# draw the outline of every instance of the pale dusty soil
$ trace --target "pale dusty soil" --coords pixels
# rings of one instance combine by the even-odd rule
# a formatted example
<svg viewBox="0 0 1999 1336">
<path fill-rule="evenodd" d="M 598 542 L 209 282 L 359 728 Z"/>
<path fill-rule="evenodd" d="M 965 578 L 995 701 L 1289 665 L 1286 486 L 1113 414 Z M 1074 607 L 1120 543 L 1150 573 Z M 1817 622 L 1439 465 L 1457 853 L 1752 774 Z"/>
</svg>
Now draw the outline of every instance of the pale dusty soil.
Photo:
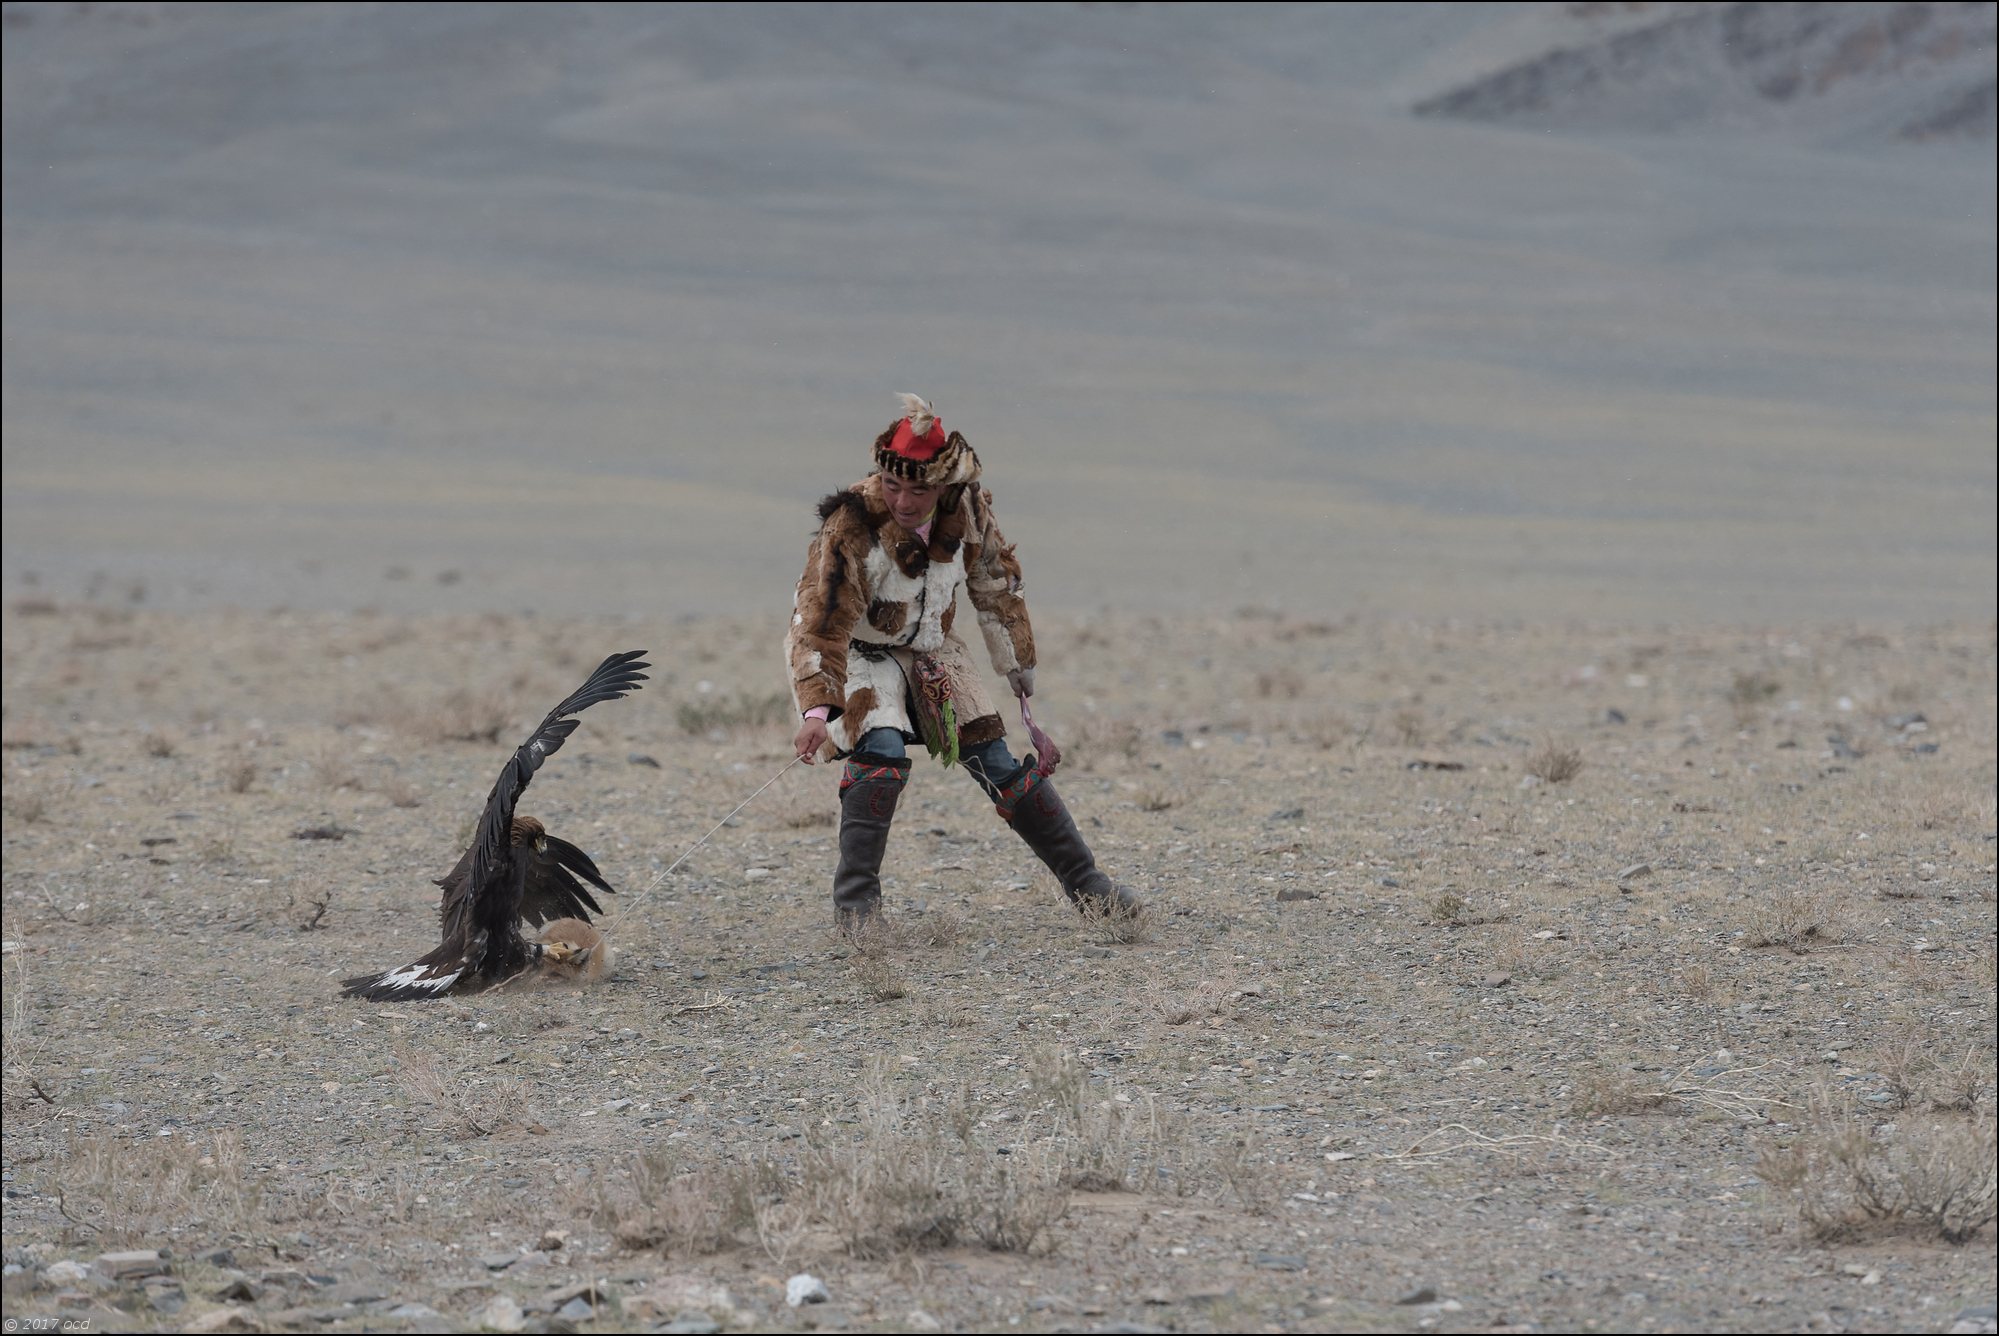
<svg viewBox="0 0 1999 1336">
<path fill-rule="evenodd" d="M 1076 919 L 966 779 L 921 761 L 891 842 L 886 891 L 905 933 L 887 957 L 907 996 L 883 1001 L 827 925 L 833 775 L 796 768 L 663 882 L 664 867 L 785 762 L 786 724 L 704 731 L 695 711 L 756 702 L 782 687 L 777 624 L 204 613 L 17 602 L 5 612 L 5 1297 L 8 1316 L 93 1316 L 100 1328 L 184 1325 L 231 1305 L 243 1324 L 302 1330 L 470 1326 L 505 1294 L 540 1322 L 584 1282 L 600 1281 L 594 1329 L 641 1329 L 689 1307 L 658 1282 L 699 1280 L 723 1325 L 977 1328 L 1935 1330 L 1993 1295 L 1993 1228 L 1957 1247 L 1914 1225 L 1816 1243 L 1756 1163 L 1809 1131 L 1814 1088 L 1888 1138 L 1976 1126 L 1994 1100 L 1994 628 L 1749 630 L 1294 622 L 1261 615 L 1043 626 L 1040 718 L 1071 750 L 1058 780 L 1105 864 L 1152 899 L 1144 940 L 1111 946 Z M 603 921 L 622 958 L 616 980 L 587 992 L 522 990 L 399 1008 L 340 1001 L 339 977 L 408 961 L 433 942 L 434 877 L 455 859 L 507 749 L 604 654 L 636 647 L 658 666 L 643 693 L 593 709 L 521 804 L 593 854 L 622 893 Z M 800 1185 L 810 1147 L 886 1138 L 915 1158 L 963 1091 L 972 1112 L 946 1178 L 1047 1155 L 1063 1064 L 1083 1073 L 1096 1128 L 1131 1114 L 1111 1190 L 1080 1191 L 1028 1252 L 908 1245 L 879 1255 Z M 699 1198 L 764 1160 L 762 1220 L 707 1249 L 631 1229 L 641 1153 Z M 125 1247 L 168 1249 L 178 1288 L 51 1278 L 49 1265 Z M 802 1269 L 827 1281 L 831 1305 L 787 1309 L 782 1282 Z M 1527 773 L 1549 744 L 1580 753 L 1580 774 L 1551 784 Z M 887 1091 L 912 1102 L 898 1133 L 867 1111 Z M 1937 1108 L 1957 1067 L 1975 1112 Z"/>
</svg>

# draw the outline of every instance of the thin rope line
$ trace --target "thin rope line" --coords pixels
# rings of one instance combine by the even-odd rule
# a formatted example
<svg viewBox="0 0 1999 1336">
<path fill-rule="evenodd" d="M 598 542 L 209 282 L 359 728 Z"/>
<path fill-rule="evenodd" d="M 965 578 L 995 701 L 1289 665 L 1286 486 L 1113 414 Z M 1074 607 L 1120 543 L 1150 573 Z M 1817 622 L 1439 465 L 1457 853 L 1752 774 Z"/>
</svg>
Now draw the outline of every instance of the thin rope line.
<svg viewBox="0 0 1999 1336">
<path fill-rule="evenodd" d="M 805 758 L 795 755 L 791 761 L 698 839 L 631 901 L 633 908 L 637 906 L 703 844 L 753 801 Z"/>
</svg>

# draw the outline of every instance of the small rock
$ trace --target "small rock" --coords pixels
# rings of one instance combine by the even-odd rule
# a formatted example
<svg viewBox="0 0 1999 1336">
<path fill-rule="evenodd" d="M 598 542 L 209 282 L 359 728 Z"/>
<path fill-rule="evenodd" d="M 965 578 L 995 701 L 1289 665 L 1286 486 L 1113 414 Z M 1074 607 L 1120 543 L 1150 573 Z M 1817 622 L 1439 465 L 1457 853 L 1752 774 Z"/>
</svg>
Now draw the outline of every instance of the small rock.
<svg viewBox="0 0 1999 1336">
<path fill-rule="evenodd" d="M 1279 891 L 1276 896 L 1276 900 L 1281 903 L 1318 900 L 1322 897 L 1319 891 L 1309 888 L 1287 888 Z"/>
<path fill-rule="evenodd" d="M 1433 1287 L 1423 1286 L 1403 1296 L 1396 1301 L 1397 1305 L 1410 1306 L 1434 1303 L 1437 1298 L 1437 1292 Z"/>
<path fill-rule="evenodd" d="M 1507 986 L 1511 983 L 1511 974 L 1502 972 L 1487 975 L 1484 981 L 1486 987 L 1495 989 Z"/>
<path fill-rule="evenodd" d="M 384 1316 L 402 1321 L 427 1322 L 441 1317 L 438 1311 L 428 1305 L 416 1302 L 406 1302 L 389 1309 Z"/>
<path fill-rule="evenodd" d="M 260 1332 L 265 1329 L 258 1320 L 242 1309 L 233 1306 L 212 1310 L 190 1319 L 179 1327 L 181 1331 L 199 1336 L 211 1336 L 216 1333 Z"/>
<path fill-rule="evenodd" d="M 588 1299 L 579 1296 L 570 1300 L 555 1311 L 555 1317 L 568 1322 L 584 1322 L 593 1320 L 597 1312 L 596 1306 Z"/>
<path fill-rule="evenodd" d="M 1302 806 L 1296 806 L 1279 810 L 1272 813 L 1269 820 L 1274 822 L 1297 821 L 1304 820 L 1305 810 Z"/>
<path fill-rule="evenodd" d="M 1962 1309 L 1949 1329 L 1950 1336 L 1992 1336 L 1999 1331 L 1999 1305 L 1988 1304 Z"/>
<path fill-rule="evenodd" d="M 568 1245 L 569 1237 L 567 1232 L 555 1229 L 547 1229 L 536 1244 L 538 1251 L 549 1252 L 559 1251 Z"/>
<path fill-rule="evenodd" d="M 514 1253 L 495 1253 L 483 1256 L 479 1259 L 482 1266 L 491 1271 L 503 1271 L 514 1265 L 519 1259 L 519 1255 Z"/>
<path fill-rule="evenodd" d="M 906 1325 L 915 1330 L 933 1332 L 942 1330 L 942 1325 L 940 1321 L 925 1310 L 917 1309 L 910 1312 L 906 1319 Z"/>
<path fill-rule="evenodd" d="M 670 1314 L 681 1320 L 701 1313 L 725 1325 L 732 1324 L 738 1315 L 729 1290 L 699 1277 L 675 1276 L 662 1279 L 644 1291 L 622 1298 L 621 1309 L 628 1322 L 641 1325 L 660 1321 Z"/>
<path fill-rule="evenodd" d="M 524 1331 L 526 1324 L 526 1317 L 520 1305 L 510 1296 L 504 1294 L 495 1297 L 471 1315 L 471 1321 L 483 1330 L 507 1333 L 518 1333 Z"/>
<path fill-rule="evenodd" d="M 1257 1252 L 1254 1257 L 1254 1263 L 1257 1268 L 1279 1271 L 1294 1272 L 1306 1270 L 1306 1260 L 1300 1256 Z"/>
<path fill-rule="evenodd" d="M 42 1283 L 51 1288 L 64 1288 L 73 1287 L 86 1283 L 93 1275 L 87 1264 L 71 1259 L 62 1259 L 44 1268 L 41 1273 Z"/>
<path fill-rule="evenodd" d="M 237 1275 L 227 1281 L 225 1285 L 213 1293 L 212 1297 L 219 1301 L 255 1303 L 262 1297 L 263 1291 L 259 1285 L 246 1275 Z"/>
<path fill-rule="evenodd" d="M 771 870 L 763 867 L 749 867 L 744 870 L 744 878 L 748 881 L 757 881 L 771 877 Z"/>
<path fill-rule="evenodd" d="M 721 1330 L 720 1324 L 706 1314 L 689 1310 L 668 1323 L 658 1326 L 656 1330 L 663 1333 L 675 1333 L 681 1336 L 711 1336 Z"/>
<path fill-rule="evenodd" d="M 1639 862 L 1626 867 L 1617 874 L 1617 879 L 1620 883 L 1635 880 L 1652 874 L 1654 869 L 1649 862 Z"/>
<path fill-rule="evenodd" d="M 628 764 L 656 769 L 661 769 L 660 763 L 651 756 L 639 753 L 628 754 Z"/>
<path fill-rule="evenodd" d="M 826 1303 L 831 1299 L 830 1293 L 821 1279 L 806 1273 L 799 1273 L 789 1278 L 786 1284 L 786 1302 L 788 1306 L 796 1308 L 806 1304 Z"/>
<path fill-rule="evenodd" d="M 145 1294 L 148 1304 L 156 1311 L 169 1316 L 179 1313 L 186 1306 L 186 1297 L 179 1282 L 171 1280 L 146 1285 Z"/>
<path fill-rule="evenodd" d="M 134 1250 L 101 1254 L 94 1263 L 99 1272 L 113 1280 L 120 1281 L 138 1279 L 148 1276 L 167 1274 L 169 1267 L 156 1250 Z"/>
<path fill-rule="evenodd" d="M 1612 724 L 1625 724 L 1628 720 L 1626 714 L 1613 706 L 1605 710 L 1605 722 Z"/>
</svg>

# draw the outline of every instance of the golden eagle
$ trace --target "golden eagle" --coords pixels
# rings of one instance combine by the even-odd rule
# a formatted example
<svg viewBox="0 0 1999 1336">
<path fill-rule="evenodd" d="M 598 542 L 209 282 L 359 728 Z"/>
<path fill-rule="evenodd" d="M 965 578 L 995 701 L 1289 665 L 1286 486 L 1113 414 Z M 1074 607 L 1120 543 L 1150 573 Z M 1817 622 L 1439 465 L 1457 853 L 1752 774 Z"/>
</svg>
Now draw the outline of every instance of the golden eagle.
<svg viewBox="0 0 1999 1336">
<path fill-rule="evenodd" d="M 548 714 L 536 731 L 511 757 L 491 792 L 472 843 L 451 871 L 435 883 L 441 887 L 441 946 L 411 964 L 382 973 L 345 980 L 343 994 L 378 1001 L 409 1001 L 492 987 L 535 967 L 549 968 L 567 977 L 597 977 L 591 955 L 603 948 L 601 936 L 588 927 L 590 912 L 604 912 L 577 876 L 604 891 L 614 892 L 587 854 L 574 845 L 548 834 L 539 819 L 515 815 L 515 805 L 537 769 L 579 725 L 571 716 L 593 704 L 625 696 L 646 679 L 640 650 L 610 655 L 577 691 Z M 544 932 L 539 940 L 524 939 L 520 925 L 538 926 L 562 920 L 580 920 L 585 932 Z"/>
</svg>

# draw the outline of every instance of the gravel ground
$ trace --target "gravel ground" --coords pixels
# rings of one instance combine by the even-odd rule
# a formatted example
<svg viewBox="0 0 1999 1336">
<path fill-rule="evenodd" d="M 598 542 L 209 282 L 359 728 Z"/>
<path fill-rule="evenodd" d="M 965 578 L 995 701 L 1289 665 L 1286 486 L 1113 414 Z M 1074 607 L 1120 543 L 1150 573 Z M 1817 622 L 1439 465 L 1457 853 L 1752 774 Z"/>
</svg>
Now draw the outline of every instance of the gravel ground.
<svg viewBox="0 0 1999 1336">
<path fill-rule="evenodd" d="M 1079 920 L 967 780 L 920 760 L 889 846 L 890 945 L 858 956 L 829 933 L 834 776 L 795 768 L 669 875 L 667 866 L 788 759 L 777 624 L 205 613 L 24 600 L 5 610 L 5 1312 L 129 1329 L 1676 1330 L 1991 1330 L 1996 646 L 1992 627 L 1766 629 L 1305 622 L 1274 615 L 1044 623 L 1039 718 L 1068 749 L 1059 784 L 1105 864 L 1151 899 L 1138 942 Z M 461 849 L 506 752 L 607 652 L 650 649 L 654 679 L 635 697 L 593 708 L 520 805 L 592 853 L 621 893 L 602 922 L 620 957 L 611 982 L 388 1007 L 340 1000 L 339 978 L 409 961 L 434 943 L 434 887 Z M 1836 1144 L 1872 1149 L 1878 1213 L 1859 1219 Z M 802 1271 L 823 1279 L 830 1302 L 788 1306 L 785 1282 Z"/>
</svg>

